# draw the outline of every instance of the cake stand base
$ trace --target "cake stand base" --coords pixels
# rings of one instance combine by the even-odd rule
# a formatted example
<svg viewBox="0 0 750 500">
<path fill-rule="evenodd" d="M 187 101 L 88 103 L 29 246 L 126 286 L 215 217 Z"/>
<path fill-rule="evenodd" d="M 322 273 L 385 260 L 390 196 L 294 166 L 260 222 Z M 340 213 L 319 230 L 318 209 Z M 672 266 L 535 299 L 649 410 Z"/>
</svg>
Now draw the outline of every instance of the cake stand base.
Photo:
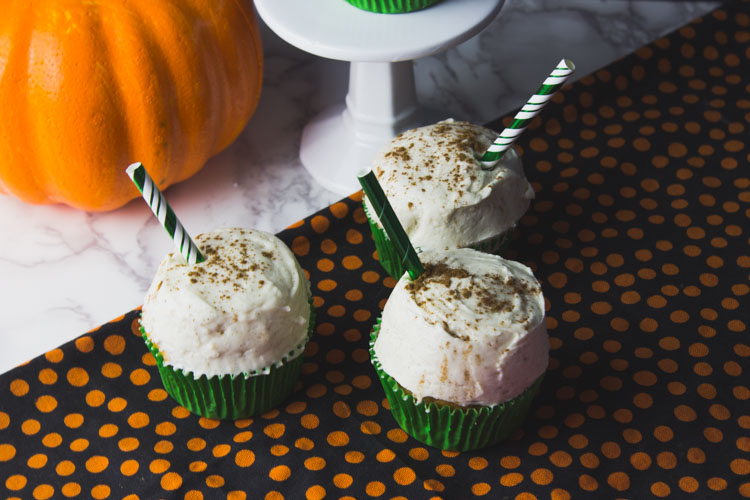
<svg viewBox="0 0 750 500">
<path fill-rule="evenodd" d="M 406 14 L 377 14 L 360 10 L 341 0 L 254 0 L 260 16 L 273 31 L 283 39 L 301 49 L 320 56 L 350 62 L 350 80 L 345 103 L 325 110 L 308 124 L 303 131 L 300 149 L 300 158 L 303 165 L 321 186 L 341 195 L 348 195 L 360 188 L 355 175 L 370 165 L 377 151 L 396 135 L 407 129 L 427 124 L 446 117 L 421 109 L 417 103 L 412 59 L 438 53 L 469 39 L 488 25 L 501 9 L 505 0 L 443 0 L 428 8 Z"/>
</svg>

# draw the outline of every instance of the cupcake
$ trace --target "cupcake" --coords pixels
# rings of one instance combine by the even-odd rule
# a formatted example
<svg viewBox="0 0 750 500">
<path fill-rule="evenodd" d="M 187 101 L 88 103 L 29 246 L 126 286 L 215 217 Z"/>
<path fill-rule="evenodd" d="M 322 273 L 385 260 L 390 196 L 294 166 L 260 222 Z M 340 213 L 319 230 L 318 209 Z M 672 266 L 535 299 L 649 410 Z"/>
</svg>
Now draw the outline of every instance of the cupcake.
<svg viewBox="0 0 750 500">
<path fill-rule="evenodd" d="M 528 208 L 534 192 L 524 174 L 522 163 L 515 149 L 509 148 L 495 168 L 484 170 L 479 159 L 499 134 L 489 129 L 465 122 L 447 120 L 407 131 L 397 136 L 376 155 L 372 167 L 384 192 L 410 240 L 417 250 L 437 250 L 468 247 L 491 253 L 500 253 L 506 244 L 515 225 Z M 364 202 L 381 263 L 390 275 L 397 279 L 405 272 L 367 197 Z"/>
<path fill-rule="evenodd" d="M 198 235 L 194 240 L 205 256 L 204 262 L 188 265 L 178 252 L 169 253 L 161 263 L 145 298 L 142 310 L 141 329 L 147 345 L 155 357 L 163 385 L 171 397 L 193 413 L 210 418 L 233 419 L 248 417 L 271 409 L 288 396 L 299 376 L 303 352 L 313 325 L 310 286 L 305 274 L 289 248 L 275 236 L 256 230 L 232 228 Z"/>
<path fill-rule="evenodd" d="M 391 14 L 394 13 L 407 13 L 423 9 L 439 2 L 441 0 L 345 0 L 350 4 L 356 7 L 370 12 Z"/>
<path fill-rule="evenodd" d="M 397 423 L 410 435 L 423 443 L 443 449 L 464 451 L 493 445 L 510 435 L 522 422 L 539 387 L 549 359 L 549 345 L 544 318 L 544 301 L 540 286 L 529 268 L 522 264 L 471 249 L 454 249 L 445 251 L 427 251 L 419 254 L 426 271 L 412 282 L 405 274 L 396 285 L 371 336 L 370 354 Z"/>
</svg>

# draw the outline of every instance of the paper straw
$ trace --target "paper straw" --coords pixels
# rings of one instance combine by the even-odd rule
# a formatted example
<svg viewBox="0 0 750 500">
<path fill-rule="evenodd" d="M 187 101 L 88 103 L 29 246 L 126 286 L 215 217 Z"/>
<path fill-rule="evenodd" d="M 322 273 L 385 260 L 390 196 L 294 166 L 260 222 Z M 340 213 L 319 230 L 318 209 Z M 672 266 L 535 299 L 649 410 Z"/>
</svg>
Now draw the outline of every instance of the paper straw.
<svg viewBox="0 0 750 500">
<path fill-rule="evenodd" d="M 385 195 L 373 171 L 371 170 L 366 173 L 358 175 L 358 179 L 365 193 L 376 212 L 377 216 L 401 259 L 402 266 L 406 269 L 411 279 L 416 279 L 424 272 L 424 268 L 415 251 L 408 237 Z"/>
<path fill-rule="evenodd" d="M 504 153 L 520 136 L 532 119 L 537 116 L 556 91 L 560 88 L 575 70 L 575 64 L 570 59 L 562 59 L 536 92 L 527 102 L 515 116 L 510 126 L 504 129 L 480 159 L 484 169 L 488 170 L 494 167 L 502 157 Z"/>
<path fill-rule="evenodd" d="M 162 192 L 158 189 L 142 164 L 138 162 L 132 164 L 125 170 L 138 189 L 156 217 L 172 239 L 178 251 L 190 265 L 204 261 L 205 258 L 190 236 L 189 236 L 171 208 L 168 204 Z"/>
</svg>

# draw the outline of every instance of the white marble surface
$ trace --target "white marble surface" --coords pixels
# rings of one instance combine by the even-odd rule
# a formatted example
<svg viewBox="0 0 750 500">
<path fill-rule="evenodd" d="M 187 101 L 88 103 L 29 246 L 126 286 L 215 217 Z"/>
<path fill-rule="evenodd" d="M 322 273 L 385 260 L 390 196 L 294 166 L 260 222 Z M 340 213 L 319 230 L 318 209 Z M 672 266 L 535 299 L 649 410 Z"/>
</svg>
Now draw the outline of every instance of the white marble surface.
<svg viewBox="0 0 750 500">
<path fill-rule="evenodd" d="M 163 255 L 171 249 L 171 242 L 141 199 L 110 213 L 87 213 L 60 206 L 31 206 L 0 196 L 0 297 L 1 373 L 138 306 Z M 415 61 L 415 75 L 419 102 L 453 117 L 483 123 L 518 108 L 563 55 L 576 61 L 578 79 L 717 6 L 719 2 L 635 0 L 508 0 L 499 16 L 479 36 L 443 53 Z M 224 225 L 248 226 L 275 232 L 340 198 L 316 185 L 298 161 L 299 139 L 305 123 L 322 109 L 345 99 L 349 66 L 344 62 L 316 58 L 288 45 L 263 26 L 265 77 L 259 109 L 237 141 L 205 166 L 196 176 L 165 191 L 168 199 L 189 232 L 196 233 Z"/>
</svg>

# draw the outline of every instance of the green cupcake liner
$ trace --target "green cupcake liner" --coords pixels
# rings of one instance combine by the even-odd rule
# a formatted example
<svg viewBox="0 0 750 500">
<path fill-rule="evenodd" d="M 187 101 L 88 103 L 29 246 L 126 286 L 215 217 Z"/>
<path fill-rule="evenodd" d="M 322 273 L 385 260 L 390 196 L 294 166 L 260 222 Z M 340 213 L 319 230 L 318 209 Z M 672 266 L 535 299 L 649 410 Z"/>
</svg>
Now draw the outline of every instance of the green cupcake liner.
<svg viewBox="0 0 750 500">
<path fill-rule="evenodd" d="M 381 227 L 372 219 L 364 202 L 362 204 L 370 227 L 378 254 L 379 261 L 381 265 L 390 276 L 398 280 L 406 271 L 401 262 L 400 258 L 383 228 Z M 496 254 L 502 256 L 506 250 L 512 238 L 512 235 L 515 225 L 501 234 L 489 238 L 470 246 L 470 248 L 486 253 Z M 417 252 L 421 251 L 417 248 Z"/>
<path fill-rule="evenodd" d="M 441 1 L 439 0 L 345 0 L 350 4 L 358 8 L 371 12 L 392 14 L 390 13 L 405 13 L 423 9 Z"/>
<path fill-rule="evenodd" d="M 268 367 L 251 372 L 232 375 L 220 375 L 209 377 L 205 375 L 195 378 L 192 372 L 165 365 L 163 356 L 149 338 L 141 325 L 140 330 L 146 344 L 156 360 L 159 373 L 165 390 L 179 404 L 191 412 L 203 417 L 234 420 L 249 417 L 263 413 L 275 407 L 288 397 L 300 375 L 304 356 L 301 352 L 311 337 L 315 320 L 314 310 L 311 306 L 310 320 L 307 337 L 278 362 Z M 289 359 L 295 353 L 296 357 Z"/>
<path fill-rule="evenodd" d="M 371 334 L 370 345 L 370 358 L 380 380 L 389 403 L 393 417 L 402 429 L 413 438 L 425 444 L 441 449 L 457 451 L 467 451 L 492 446 L 510 436 L 524 421 L 531 407 L 532 402 L 542 383 L 543 375 L 520 395 L 499 405 L 467 408 L 458 408 L 431 402 L 417 402 L 413 396 L 405 391 L 393 378 L 384 371 L 374 351 L 374 346 L 380 326 L 380 319 L 378 319 Z"/>
</svg>

